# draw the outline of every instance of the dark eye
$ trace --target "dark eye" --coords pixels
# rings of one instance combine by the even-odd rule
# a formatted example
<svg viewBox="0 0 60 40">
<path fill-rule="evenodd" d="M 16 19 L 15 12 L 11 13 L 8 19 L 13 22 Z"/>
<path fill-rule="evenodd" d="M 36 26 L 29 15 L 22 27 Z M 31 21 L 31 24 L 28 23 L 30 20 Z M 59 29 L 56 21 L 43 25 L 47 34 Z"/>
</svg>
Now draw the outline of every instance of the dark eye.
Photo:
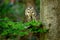
<svg viewBox="0 0 60 40">
<path fill-rule="evenodd" d="M 29 12 L 28 11 L 28 13 L 29 13 Z"/>
<path fill-rule="evenodd" d="M 33 13 L 33 12 L 32 11 L 32 13 Z"/>
</svg>

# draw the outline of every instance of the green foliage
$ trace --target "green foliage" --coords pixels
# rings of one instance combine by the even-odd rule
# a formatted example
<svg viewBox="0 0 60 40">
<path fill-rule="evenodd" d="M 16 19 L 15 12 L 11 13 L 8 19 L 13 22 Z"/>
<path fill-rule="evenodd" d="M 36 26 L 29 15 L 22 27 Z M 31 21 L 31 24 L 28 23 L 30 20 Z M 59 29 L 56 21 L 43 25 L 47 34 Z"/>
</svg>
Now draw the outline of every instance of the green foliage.
<svg viewBox="0 0 60 40">
<path fill-rule="evenodd" d="M 12 6 L 9 10 L 9 13 L 16 15 L 18 14 L 20 16 L 24 16 L 25 6 L 25 4 L 21 3 L 20 4 L 16 4 Z"/>
<path fill-rule="evenodd" d="M 32 21 L 24 23 L 22 22 L 13 22 L 8 19 L 10 18 L 5 17 L 7 18 L 2 18 L 3 21 L 0 22 L 0 32 L 1 30 L 0 35 L 4 36 L 8 34 L 18 35 L 22 36 L 27 35 L 31 32 L 36 33 L 40 32 L 38 33 L 43 33 L 47 31 L 39 27 L 38 29 L 37 26 L 41 26 L 39 25 L 43 24 L 39 21 L 32 20 Z M 27 28 L 30 27 L 32 28 Z"/>
<path fill-rule="evenodd" d="M 25 8 L 25 4 L 24 3 L 20 3 L 16 4 L 18 3 L 12 4 L 8 1 L 10 0 L 5 0 L 1 6 L 0 4 L 0 16 L 7 15 L 7 14 L 18 15 L 21 17 L 25 16 L 24 15 Z"/>
</svg>

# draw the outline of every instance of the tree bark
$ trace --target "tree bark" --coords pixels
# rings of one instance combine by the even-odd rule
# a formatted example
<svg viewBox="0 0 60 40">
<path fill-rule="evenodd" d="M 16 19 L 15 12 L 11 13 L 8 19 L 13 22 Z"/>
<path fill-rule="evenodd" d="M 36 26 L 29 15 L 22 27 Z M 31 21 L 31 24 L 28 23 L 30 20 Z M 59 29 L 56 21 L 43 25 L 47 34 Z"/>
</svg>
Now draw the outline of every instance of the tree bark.
<svg viewBox="0 0 60 40">
<path fill-rule="evenodd" d="M 34 3 L 35 0 L 26 0 L 26 8 L 27 6 L 31 6 L 35 7 L 35 3 L 34 5 L 35 1 Z"/>
<path fill-rule="evenodd" d="M 60 33 L 60 29 L 59 28 L 60 28 L 60 25 L 59 25 L 60 24 L 60 21 L 59 20 L 60 20 L 59 16 L 60 17 L 60 0 L 40 0 L 40 11 L 41 13 L 40 13 L 40 18 L 46 28 L 49 29 L 49 32 L 44 35 L 40 35 L 43 36 L 40 40 L 60 40 L 59 36 L 60 37 L 60 34 L 59 34 Z M 45 38 L 44 37 L 45 37 Z M 43 38 L 44 38 L 44 39 Z"/>
</svg>

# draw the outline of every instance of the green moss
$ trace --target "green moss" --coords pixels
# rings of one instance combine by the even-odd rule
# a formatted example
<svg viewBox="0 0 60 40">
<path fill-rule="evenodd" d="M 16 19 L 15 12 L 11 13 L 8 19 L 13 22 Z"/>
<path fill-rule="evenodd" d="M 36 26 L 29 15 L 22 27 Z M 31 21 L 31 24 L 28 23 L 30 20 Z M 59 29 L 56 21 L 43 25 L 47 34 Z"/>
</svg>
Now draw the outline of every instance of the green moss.
<svg viewBox="0 0 60 40">
<path fill-rule="evenodd" d="M 2 32 L 0 34 L 1 35 L 5 35 L 9 34 L 18 35 L 22 36 L 27 35 L 31 32 L 35 33 L 39 33 L 37 32 L 42 33 L 46 32 L 47 29 L 45 29 L 45 30 L 39 27 L 40 28 L 36 27 L 39 26 L 43 23 L 42 22 L 33 20 L 29 22 L 24 23 L 22 22 L 13 22 L 8 19 L 10 18 L 2 18 L 2 20 L 5 20 L 0 22 L 0 28 L 2 29 L 0 29 Z M 29 27 L 30 27 L 30 28 L 29 29 Z M 3 30 L 4 31 L 2 31 L 2 30 Z"/>
</svg>

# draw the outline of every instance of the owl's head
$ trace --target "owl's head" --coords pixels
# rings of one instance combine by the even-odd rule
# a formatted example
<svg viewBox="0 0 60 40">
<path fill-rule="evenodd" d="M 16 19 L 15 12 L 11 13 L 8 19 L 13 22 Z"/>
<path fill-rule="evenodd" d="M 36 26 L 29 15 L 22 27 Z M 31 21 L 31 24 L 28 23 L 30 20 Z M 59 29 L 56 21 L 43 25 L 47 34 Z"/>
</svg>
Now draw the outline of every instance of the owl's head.
<svg viewBox="0 0 60 40">
<path fill-rule="evenodd" d="M 33 14 L 35 13 L 34 8 L 35 7 L 27 7 L 25 12 L 27 16 L 28 15 Z"/>
</svg>

